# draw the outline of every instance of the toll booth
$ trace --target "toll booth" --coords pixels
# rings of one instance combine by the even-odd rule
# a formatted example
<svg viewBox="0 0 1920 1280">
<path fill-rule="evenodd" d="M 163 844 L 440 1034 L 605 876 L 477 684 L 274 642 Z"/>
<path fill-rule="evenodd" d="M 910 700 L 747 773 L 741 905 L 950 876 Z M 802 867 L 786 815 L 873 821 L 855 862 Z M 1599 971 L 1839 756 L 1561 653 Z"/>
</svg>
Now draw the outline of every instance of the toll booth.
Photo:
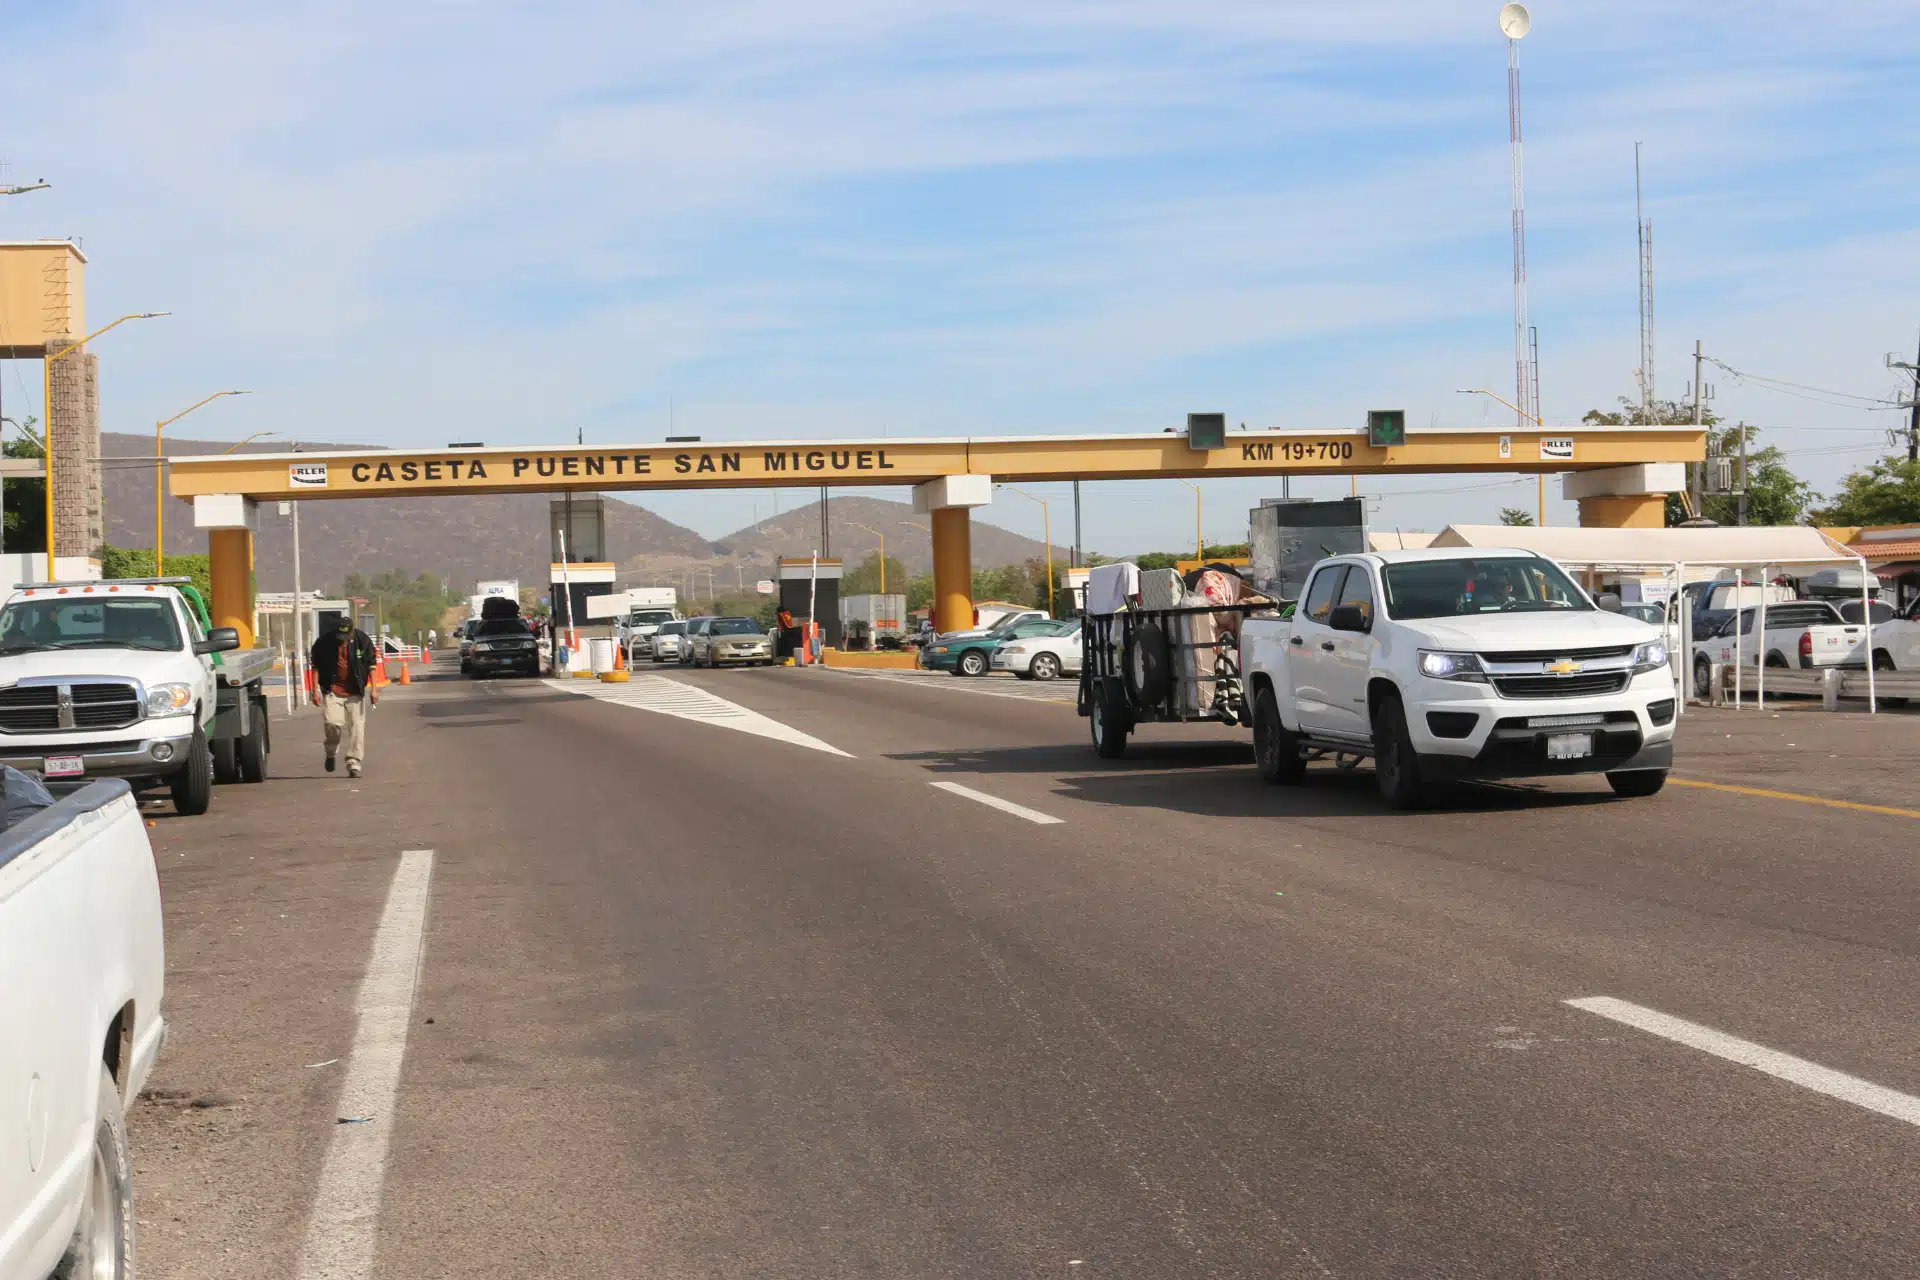
<svg viewBox="0 0 1920 1280">
<path fill-rule="evenodd" d="M 776 573 L 780 608 L 790 612 L 798 623 L 804 624 L 810 615 L 822 628 L 825 646 L 838 648 L 842 646 L 844 638 L 840 615 L 840 582 L 843 567 L 840 559 L 796 558 L 779 559 Z"/>
<path fill-rule="evenodd" d="M 552 553 L 549 594 L 554 625 L 558 628 L 571 628 L 583 634 L 612 635 L 612 619 L 593 619 L 586 602 L 591 598 L 613 594 L 617 570 L 607 550 L 604 501 L 599 495 L 570 495 L 550 500 L 550 530 Z"/>
</svg>

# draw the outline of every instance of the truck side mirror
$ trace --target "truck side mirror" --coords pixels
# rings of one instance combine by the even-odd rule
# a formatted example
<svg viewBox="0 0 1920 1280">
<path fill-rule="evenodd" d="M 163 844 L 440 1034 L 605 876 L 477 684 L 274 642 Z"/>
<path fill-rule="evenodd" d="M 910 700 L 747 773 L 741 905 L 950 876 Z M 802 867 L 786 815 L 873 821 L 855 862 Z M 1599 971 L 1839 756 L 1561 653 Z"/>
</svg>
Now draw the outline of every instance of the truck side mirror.
<svg viewBox="0 0 1920 1280">
<path fill-rule="evenodd" d="M 1620 614 L 1622 605 L 1621 597 L 1617 593 L 1609 592 L 1603 592 L 1596 597 L 1595 603 L 1600 610 Z"/>
<path fill-rule="evenodd" d="M 1329 626 L 1336 631 L 1364 633 L 1370 630 L 1365 611 L 1357 604 L 1337 605 L 1332 611 L 1329 620 Z"/>
<path fill-rule="evenodd" d="M 239 634 L 236 628 L 228 627 L 217 627 L 210 630 L 206 639 L 194 642 L 193 651 L 197 656 L 236 650 L 241 647 Z"/>
</svg>

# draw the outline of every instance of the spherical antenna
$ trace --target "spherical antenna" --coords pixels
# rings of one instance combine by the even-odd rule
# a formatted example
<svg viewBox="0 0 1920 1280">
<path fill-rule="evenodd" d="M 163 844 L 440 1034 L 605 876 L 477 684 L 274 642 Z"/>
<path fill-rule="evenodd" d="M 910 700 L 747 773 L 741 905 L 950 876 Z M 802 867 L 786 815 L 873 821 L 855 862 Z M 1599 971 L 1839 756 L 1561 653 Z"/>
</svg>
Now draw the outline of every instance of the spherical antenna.
<svg viewBox="0 0 1920 1280">
<path fill-rule="evenodd" d="M 1507 3 L 1500 11 L 1498 20 L 1501 31 L 1510 39 L 1517 40 L 1524 38 L 1530 30 L 1531 19 L 1527 9 L 1521 3 Z"/>
</svg>

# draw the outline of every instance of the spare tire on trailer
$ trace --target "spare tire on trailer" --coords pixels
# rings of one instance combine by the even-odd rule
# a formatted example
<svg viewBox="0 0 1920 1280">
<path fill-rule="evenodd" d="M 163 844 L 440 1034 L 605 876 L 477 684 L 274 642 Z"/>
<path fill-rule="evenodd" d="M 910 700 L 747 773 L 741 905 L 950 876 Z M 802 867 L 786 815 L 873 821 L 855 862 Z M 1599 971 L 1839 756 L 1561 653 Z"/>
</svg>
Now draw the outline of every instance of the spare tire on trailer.
<svg viewBox="0 0 1920 1280">
<path fill-rule="evenodd" d="M 1133 628 L 1124 648 L 1122 668 L 1128 692 L 1136 706 L 1149 707 L 1161 703 L 1169 694 L 1171 685 L 1169 644 L 1165 633 L 1155 622 L 1143 622 Z"/>
</svg>

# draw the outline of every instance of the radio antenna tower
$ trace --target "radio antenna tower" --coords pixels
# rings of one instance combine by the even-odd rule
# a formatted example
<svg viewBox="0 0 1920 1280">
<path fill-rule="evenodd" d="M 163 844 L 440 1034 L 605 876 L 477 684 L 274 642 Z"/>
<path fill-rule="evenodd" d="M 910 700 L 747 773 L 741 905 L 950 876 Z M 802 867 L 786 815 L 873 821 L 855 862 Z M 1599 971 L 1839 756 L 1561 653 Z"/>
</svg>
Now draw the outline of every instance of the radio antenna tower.
<svg viewBox="0 0 1920 1280">
<path fill-rule="evenodd" d="M 1518 427 L 1523 430 L 1539 424 L 1529 346 L 1529 326 L 1525 236 L 1523 139 L 1518 42 L 1530 32 L 1531 18 L 1526 8 L 1518 3 L 1507 3 L 1499 13 L 1499 27 L 1508 38 L 1509 65 L 1508 76 L 1512 181 L 1512 225 L 1514 256 L 1514 340 L 1516 371 L 1516 405 L 1518 409 Z"/>
<path fill-rule="evenodd" d="M 1644 217 L 1642 211 L 1641 143 L 1635 143 L 1636 214 L 1639 242 L 1640 367 L 1638 377 L 1641 396 L 1641 421 L 1646 424 L 1653 424 L 1657 418 L 1655 379 L 1655 322 L 1653 280 L 1653 237 L 1651 220 Z"/>
</svg>

